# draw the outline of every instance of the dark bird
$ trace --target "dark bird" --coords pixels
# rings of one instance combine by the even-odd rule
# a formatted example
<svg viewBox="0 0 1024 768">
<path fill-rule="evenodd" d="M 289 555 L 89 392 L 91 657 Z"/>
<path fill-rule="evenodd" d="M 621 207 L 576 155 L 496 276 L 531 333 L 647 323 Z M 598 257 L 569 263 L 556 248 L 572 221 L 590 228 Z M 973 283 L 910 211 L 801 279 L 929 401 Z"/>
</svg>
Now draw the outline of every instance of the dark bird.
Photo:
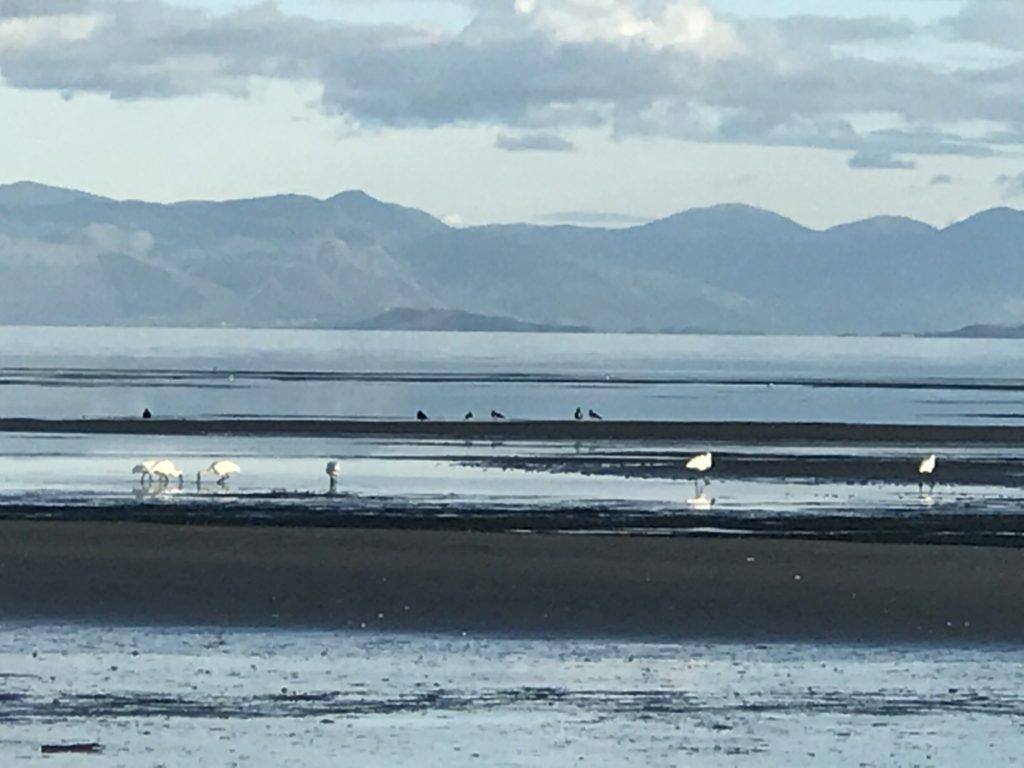
<svg viewBox="0 0 1024 768">
<path fill-rule="evenodd" d="M 581 408 L 577 407 L 574 414 L 574 418 L 577 420 L 581 420 L 584 418 L 583 415 Z"/>
<path fill-rule="evenodd" d="M 474 416 L 472 411 L 467 411 L 464 417 L 464 420 L 471 420 L 475 417 Z"/>
<path fill-rule="evenodd" d="M 498 420 L 502 420 L 506 418 L 504 414 L 493 409 L 490 414 L 492 419 Z"/>
<path fill-rule="evenodd" d="M 152 415 L 148 407 L 143 410 L 142 414 L 142 418 L 144 419 L 148 419 L 152 418 Z"/>
<path fill-rule="evenodd" d="M 417 410 L 416 416 L 417 420 L 422 421 L 428 420 L 428 416 L 421 410 Z"/>
<path fill-rule="evenodd" d="M 590 418 L 598 420 L 602 420 L 602 416 L 598 413 L 592 409 L 589 409 L 588 413 Z"/>
</svg>

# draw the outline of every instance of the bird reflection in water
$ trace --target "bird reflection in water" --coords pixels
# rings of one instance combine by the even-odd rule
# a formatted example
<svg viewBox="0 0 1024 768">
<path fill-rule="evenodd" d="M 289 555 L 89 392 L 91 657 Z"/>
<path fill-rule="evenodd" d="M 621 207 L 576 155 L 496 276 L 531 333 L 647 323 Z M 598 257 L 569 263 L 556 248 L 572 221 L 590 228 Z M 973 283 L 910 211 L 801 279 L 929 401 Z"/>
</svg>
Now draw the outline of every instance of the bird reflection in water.
<svg viewBox="0 0 1024 768">
<path fill-rule="evenodd" d="M 695 511 L 711 511 L 715 499 L 706 497 L 702 491 L 699 495 L 687 499 L 686 502 L 689 508 Z"/>
</svg>

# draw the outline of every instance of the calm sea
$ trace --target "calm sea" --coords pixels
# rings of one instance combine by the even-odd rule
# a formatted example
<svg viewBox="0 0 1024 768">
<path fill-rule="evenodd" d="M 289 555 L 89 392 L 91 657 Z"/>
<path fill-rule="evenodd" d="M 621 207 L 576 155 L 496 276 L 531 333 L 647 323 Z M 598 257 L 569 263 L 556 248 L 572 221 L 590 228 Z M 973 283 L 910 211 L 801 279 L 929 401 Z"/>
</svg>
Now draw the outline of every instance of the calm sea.
<svg viewBox="0 0 1024 768">
<path fill-rule="evenodd" d="M 496 409 L 515 419 L 569 419 L 577 406 L 615 419 L 806 421 L 960 424 L 1012 423 L 1024 420 L 1024 341 L 872 338 L 393 332 L 215 329 L 0 327 L 0 416 L 60 417 L 137 415 L 147 406 L 157 415 L 171 417 L 256 416 L 410 419 L 419 408 L 435 418 L 459 419 L 469 410 L 481 417 Z"/>
</svg>

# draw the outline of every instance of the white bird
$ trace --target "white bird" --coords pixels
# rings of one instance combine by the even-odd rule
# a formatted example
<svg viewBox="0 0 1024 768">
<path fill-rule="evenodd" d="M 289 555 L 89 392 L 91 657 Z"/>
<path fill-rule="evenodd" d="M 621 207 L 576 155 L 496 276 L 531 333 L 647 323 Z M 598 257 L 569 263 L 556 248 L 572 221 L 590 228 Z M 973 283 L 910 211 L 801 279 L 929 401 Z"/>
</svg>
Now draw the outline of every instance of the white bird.
<svg viewBox="0 0 1024 768">
<path fill-rule="evenodd" d="M 713 458 L 711 452 L 706 452 L 693 456 L 684 463 L 686 469 L 695 471 L 699 473 L 704 473 L 711 469 L 713 465 Z M 698 479 L 695 479 L 695 496 L 701 496 L 703 493 L 703 488 L 698 489 Z M 701 479 L 705 488 L 707 484 L 706 480 Z"/>
<path fill-rule="evenodd" d="M 172 478 L 178 479 L 180 484 L 183 478 L 183 472 L 175 466 L 173 462 L 167 459 L 162 459 L 155 462 L 150 469 L 151 475 L 156 476 L 165 484 Z"/>
<path fill-rule="evenodd" d="M 924 476 L 927 475 L 929 480 L 930 489 L 934 489 L 935 481 L 933 475 L 937 462 L 937 458 L 935 454 L 931 454 L 921 461 L 918 466 L 919 480 L 919 491 L 923 492 Z"/>
<path fill-rule="evenodd" d="M 159 460 L 149 459 L 143 461 L 132 468 L 132 474 L 140 474 L 140 483 L 144 483 L 152 478 L 152 470 Z"/>
<path fill-rule="evenodd" d="M 337 480 L 341 472 L 341 461 L 335 459 L 327 462 L 325 471 L 330 480 L 330 485 L 329 492 L 331 493 L 335 492 L 337 484 Z"/>
<path fill-rule="evenodd" d="M 198 487 L 201 483 L 201 478 L 203 474 L 212 474 L 217 476 L 216 483 L 223 486 L 231 475 L 241 471 L 239 465 L 233 461 L 221 459 L 213 462 L 206 468 L 197 472 L 196 477 L 196 483 Z"/>
</svg>

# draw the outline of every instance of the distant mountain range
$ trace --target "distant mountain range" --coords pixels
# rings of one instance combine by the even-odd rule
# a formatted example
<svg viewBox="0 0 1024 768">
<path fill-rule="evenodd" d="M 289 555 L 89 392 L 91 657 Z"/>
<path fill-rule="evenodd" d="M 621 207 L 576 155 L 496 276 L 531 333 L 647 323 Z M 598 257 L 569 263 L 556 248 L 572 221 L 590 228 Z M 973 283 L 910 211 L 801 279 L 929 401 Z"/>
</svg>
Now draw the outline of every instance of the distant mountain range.
<svg viewBox="0 0 1024 768">
<path fill-rule="evenodd" d="M 81 192 L 24 182 L 0 187 L 0 324 L 202 325 L 493 329 L 803 333 L 933 333 L 972 325 L 989 326 L 988 336 L 1024 323 L 1024 212 L 1003 208 L 986 211 L 941 230 L 906 218 L 878 217 L 817 232 L 771 212 L 737 204 L 692 210 L 629 229 L 515 225 L 452 228 L 422 211 L 385 203 L 354 190 L 323 200 L 293 194 L 248 200 L 164 204 L 113 200 Z"/>
</svg>

